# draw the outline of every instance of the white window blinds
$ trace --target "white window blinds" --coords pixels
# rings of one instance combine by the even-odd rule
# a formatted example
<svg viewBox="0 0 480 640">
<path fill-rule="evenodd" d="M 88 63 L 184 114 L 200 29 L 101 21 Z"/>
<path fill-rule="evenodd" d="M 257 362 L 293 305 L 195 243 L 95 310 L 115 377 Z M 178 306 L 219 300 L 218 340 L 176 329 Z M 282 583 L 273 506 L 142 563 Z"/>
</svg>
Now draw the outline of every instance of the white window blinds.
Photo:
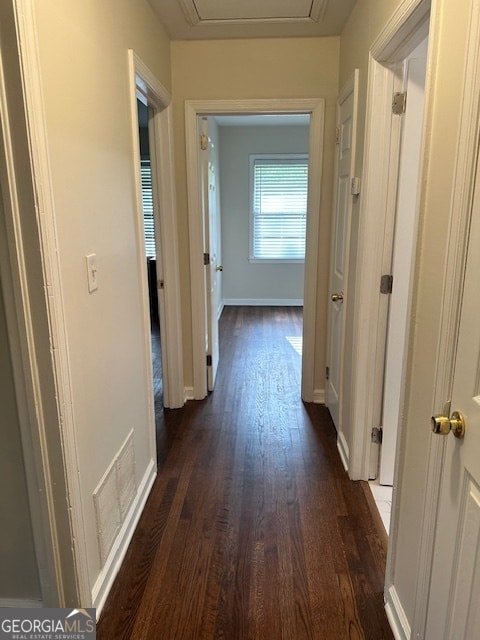
<svg viewBox="0 0 480 640">
<path fill-rule="evenodd" d="M 146 253 L 146 257 L 151 257 L 155 258 L 156 254 L 155 241 L 153 203 L 152 182 L 150 160 L 141 160 L 141 176 L 142 198 L 142 203 L 144 223 L 145 249 Z"/>
<path fill-rule="evenodd" d="M 252 198 L 250 259 L 267 260 L 303 261 L 305 257 L 305 248 L 308 178 L 308 156 L 289 155 L 277 157 L 251 156 L 253 190 Z"/>
</svg>

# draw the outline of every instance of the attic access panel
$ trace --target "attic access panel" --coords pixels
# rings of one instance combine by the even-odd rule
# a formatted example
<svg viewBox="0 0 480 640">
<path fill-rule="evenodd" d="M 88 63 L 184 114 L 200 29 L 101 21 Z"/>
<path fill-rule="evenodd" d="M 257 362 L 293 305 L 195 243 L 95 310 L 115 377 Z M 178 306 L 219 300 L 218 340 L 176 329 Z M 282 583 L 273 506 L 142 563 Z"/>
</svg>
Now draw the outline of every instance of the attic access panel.
<svg viewBox="0 0 480 640">
<path fill-rule="evenodd" d="M 323 15 L 328 0 L 180 0 L 185 12 L 191 23 L 196 24 L 207 22 L 223 22 L 270 21 L 293 20 L 318 22 Z"/>
</svg>

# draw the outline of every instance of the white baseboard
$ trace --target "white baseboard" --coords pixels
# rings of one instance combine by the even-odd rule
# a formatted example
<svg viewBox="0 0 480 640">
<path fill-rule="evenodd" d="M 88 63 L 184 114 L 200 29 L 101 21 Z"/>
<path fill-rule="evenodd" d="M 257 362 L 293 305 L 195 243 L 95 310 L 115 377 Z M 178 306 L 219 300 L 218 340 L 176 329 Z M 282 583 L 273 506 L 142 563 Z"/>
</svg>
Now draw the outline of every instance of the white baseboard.
<svg viewBox="0 0 480 640">
<path fill-rule="evenodd" d="M 111 550 L 103 568 L 98 577 L 92 589 L 92 606 L 96 608 L 96 614 L 98 619 L 115 578 L 118 573 L 139 520 L 149 495 L 157 474 L 157 470 L 155 461 L 151 460 L 147 468 L 129 512 L 126 517 L 122 527 Z"/>
<path fill-rule="evenodd" d="M 386 592 L 387 600 L 385 606 L 386 615 L 393 633 L 395 640 L 409 640 L 411 636 L 411 628 L 406 615 L 394 586 L 391 586 Z"/>
<path fill-rule="evenodd" d="M 325 404 L 325 390 L 323 389 L 314 389 L 313 394 L 313 402 L 316 404 Z"/>
<path fill-rule="evenodd" d="M 337 432 L 337 448 L 344 468 L 348 473 L 349 459 L 349 448 L 345 438 L 342 432 Z"/>
<path fill-rule="evenodd" d="M 23 599 L 15 598 L 0 598 L 0 608 L 42 608 L 43 604 L 42 600 Z"/>
<path fill-rule="evenodd" d="M 241 299 L 223 299 L 223 306 L 303 306 L 303 299 L 263 299 L 243 298 Z"/>
</svg>

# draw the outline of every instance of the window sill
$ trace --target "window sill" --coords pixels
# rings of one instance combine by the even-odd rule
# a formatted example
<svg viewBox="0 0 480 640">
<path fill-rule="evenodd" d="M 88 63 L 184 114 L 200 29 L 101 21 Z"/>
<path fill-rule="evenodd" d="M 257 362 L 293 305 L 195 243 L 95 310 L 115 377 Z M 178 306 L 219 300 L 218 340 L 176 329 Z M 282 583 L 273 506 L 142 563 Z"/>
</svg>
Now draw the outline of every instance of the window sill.
<svg viewBox="0 0 480 640">
<path fill-rule="evenodd" d="M 253 264 L 304 264 L 306 260 L 302 259 L 270 259 L 252 258 L 248 258 L 248 261 Z"/>
</svg>

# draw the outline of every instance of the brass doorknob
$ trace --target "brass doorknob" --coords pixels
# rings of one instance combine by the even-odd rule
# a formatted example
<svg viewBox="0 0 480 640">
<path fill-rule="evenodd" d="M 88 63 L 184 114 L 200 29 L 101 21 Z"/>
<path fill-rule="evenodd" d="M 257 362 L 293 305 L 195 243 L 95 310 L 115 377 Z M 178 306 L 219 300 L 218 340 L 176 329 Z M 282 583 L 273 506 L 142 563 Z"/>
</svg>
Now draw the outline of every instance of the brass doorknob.
<svg viewBox="0 0 480 640">
<path fill-rule="evenodd" d="M 216 271 L 219 272 L 223 272 L 223 267 L 224 266 L 220 265 L 216 267 Z"/>
<path fill-rule="evenodd" d="M 331 296 L 332 303 L 333 302 L 343 302 L 343 292 L 341 293 L 333 293 Z"/>
<path fill-rule="evenodd" d="M 465 433 L 465 420 L 463 415 L 459 412 L 456 411 L 452 413 L 451 418 L 440 414 L 432 417 L 431 420 L 432 431 L 436 434 L 445 435 L 452 431 L 455 437 L 460 439 L 464 437 Z"/>
</svg>

